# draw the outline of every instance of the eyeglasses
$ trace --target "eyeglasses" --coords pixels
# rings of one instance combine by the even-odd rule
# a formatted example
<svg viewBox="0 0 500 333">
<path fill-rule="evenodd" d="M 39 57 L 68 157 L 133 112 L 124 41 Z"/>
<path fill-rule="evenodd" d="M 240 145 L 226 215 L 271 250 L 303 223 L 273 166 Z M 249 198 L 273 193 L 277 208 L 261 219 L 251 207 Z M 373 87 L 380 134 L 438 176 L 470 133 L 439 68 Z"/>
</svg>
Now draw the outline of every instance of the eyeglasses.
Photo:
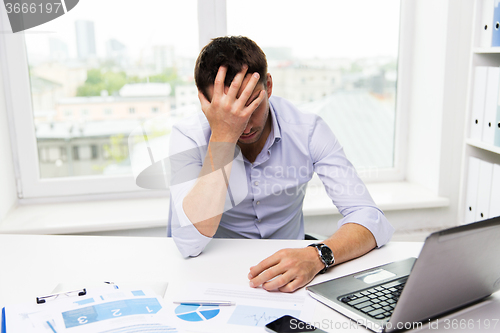
<svg viewBox="0 0 500 333">
<path fill-rule="evenodd" d="M 85 288 L 82 289 L 59 293 L 45 296 L 37 297 L 36 300 L 37 304 L 42 304 L 48 301 L 57 299 L 60 295 L 63 295 L 68 297 L 77 296 L 83 296 L 87 293 Z"/>
</svg>

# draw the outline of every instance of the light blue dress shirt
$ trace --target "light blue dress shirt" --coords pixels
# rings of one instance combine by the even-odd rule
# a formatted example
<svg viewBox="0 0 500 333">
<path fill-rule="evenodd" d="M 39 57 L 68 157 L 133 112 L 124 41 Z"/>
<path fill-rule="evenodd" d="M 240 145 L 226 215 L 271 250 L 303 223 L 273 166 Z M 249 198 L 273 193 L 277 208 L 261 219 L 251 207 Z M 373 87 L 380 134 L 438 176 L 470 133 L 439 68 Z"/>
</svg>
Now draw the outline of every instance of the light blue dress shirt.
<svg viewBox="0 0 500 333">
<path fill-rule="evenodd" d="M 342 147 L 326 123 L 318 115 L 303 113 L 285 99 L 273 96 L 269 99 L 272 122 L 271 132 L 262 150 L 252 164 L 240 154 L 242 169 L 234 168 L 231 172 L 230 188 L 235 189 L 243 188 L 246 195 L 240 196 L 235 206 L 229 206 L 222 215 L 219 227 L 214 237 L 241 238 L 304 239 L 304 221 L 302 209 L 307 184 L 315 171 L 323 183 L 328 195 L 343 217 L 338 223 L 338 227 L 348 223 L 357 223 L 367 228 L 374 235 L 378 248 L 389 241 L 394 231 L 381 210 L 377 208 L 366 187 L 345 155 Z M 188 162 L 185 158 L 173 168 L 172 180 L 188 169 L 192 176 L 200 172 L 206 152 L 211 133 L 207 119 L 202 113 L 174 126 L 171 134 L 170 145 L 171 154 L 190 151 Z M 182 201 L 197 180 L 182 176 L 184 180 L 171 187 L 171 210 L 170 218 L 173 238 L 183 257 L 199 255 L 211 239 L 201 234 L 194 226 L 186 215 L 182 207 Z"/>
</svg>

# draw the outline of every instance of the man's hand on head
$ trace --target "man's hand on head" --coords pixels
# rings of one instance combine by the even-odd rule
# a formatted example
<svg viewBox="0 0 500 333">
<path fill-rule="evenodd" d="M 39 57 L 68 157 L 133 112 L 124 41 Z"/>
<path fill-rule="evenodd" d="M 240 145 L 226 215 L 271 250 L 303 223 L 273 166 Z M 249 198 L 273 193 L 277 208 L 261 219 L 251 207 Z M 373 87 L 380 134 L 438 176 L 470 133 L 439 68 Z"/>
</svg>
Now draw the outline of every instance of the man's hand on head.
<svg viewBox="0 0 500 333">
<path fill-rule="evenodd" d="M 259 73 L 255 73 L 245 80 L 246 73 L 248 68 L 245 64 L 240 72 L 236 75 L 227 89 L 224 84 L 227 68 L 222 65 L 219 69 L 213 87 L 213 93 L 210 101 L 199 91 L 198 96 L 201 103 L 202 109 L 210 125 L 212 132 L 212 136 L 211 140 L 222 142 L 229 142 L 236 143 L 238 139 L 245 129 L 252 114 L 264 98 L 265 93 L 264 89 L 260 92 L 257 98 L 247 105 L 247 103 L 260 79 Z M 241 89 L 243 82 L 248 82 L 242 91 Z"/>
<path fill-rule="evenodd" d="M 251 287 L 257 287 L 261 285 L 265 289 L 269 291 L 274 290 L 278 290 L 284 292 L 292 292 L 300 288 L 310 282 L 315 276 L 315 275 L 325 267 L 320 259 L 316 249 L 312 247 L 295 249 L 284 249 L 277 252 L 273 255 L 262 261 L 257 265 L 250 268 L 249 278 Z"/>
</svg>

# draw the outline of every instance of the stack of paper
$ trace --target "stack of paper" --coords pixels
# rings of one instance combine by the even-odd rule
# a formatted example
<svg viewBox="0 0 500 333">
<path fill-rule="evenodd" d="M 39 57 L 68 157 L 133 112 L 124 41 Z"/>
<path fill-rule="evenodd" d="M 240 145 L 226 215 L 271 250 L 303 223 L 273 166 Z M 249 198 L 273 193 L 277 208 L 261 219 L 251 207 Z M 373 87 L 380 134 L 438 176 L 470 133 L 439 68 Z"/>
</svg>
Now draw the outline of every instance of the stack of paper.
<svg viewBox="0 0 500 333">
<path fill-rule="evenodd" d="M 178 332 L 169 323 L 163 299 L 147 288 L 119 288 L 116 284 L 112 286 L 88 289 L 78 295 L 78 293 L 64 293 L 44 298 L 45 302 L 38 304 L 34 299 L 32 303 L 8 306 L 3 311 L 3 318 L 4 326 L 2 331 L 6 333 L 13 332 L 46 332 L 50 333 L 69 332 L 77 333 L 84 332 Z"/>
</svg>

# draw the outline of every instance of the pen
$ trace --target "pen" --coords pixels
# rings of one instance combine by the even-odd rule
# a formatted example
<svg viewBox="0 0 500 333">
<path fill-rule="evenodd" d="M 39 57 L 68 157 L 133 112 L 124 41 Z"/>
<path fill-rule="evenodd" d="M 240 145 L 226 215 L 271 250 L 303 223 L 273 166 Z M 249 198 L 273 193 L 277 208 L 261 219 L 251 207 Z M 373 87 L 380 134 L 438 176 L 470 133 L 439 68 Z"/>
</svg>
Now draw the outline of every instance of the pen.
<svg viewBox="0 0 500 333">
<path fill-rule="evenodd" d="M 202 301 L 192 300 L 188 300 L 190 301 L 176 301 L 172 302 L 175 304 L 192 305 L 212 306 L 232 306 L 236 304 L 230 301 L 210 301 L 206 300 Z"/>
</svg>

